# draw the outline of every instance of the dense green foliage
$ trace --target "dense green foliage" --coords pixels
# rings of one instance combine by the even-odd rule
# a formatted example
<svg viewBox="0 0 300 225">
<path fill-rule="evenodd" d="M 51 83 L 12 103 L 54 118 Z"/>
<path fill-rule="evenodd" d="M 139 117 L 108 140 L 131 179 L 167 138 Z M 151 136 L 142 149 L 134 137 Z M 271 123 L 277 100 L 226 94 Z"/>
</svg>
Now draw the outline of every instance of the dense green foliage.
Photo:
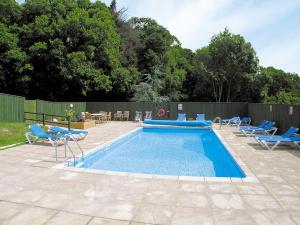
<svg viewBox="0 0 300 225">
<path fill-rule="evenodd" d="M 51 100 L 76 101 L 148 101 L 162 103 L 168 101 L 236 101 L 286 103 L 290 104 L 300 103 L 300 79 L 298 75 L 285 72 L 271 67 L 267 68 L 260 67 L 258 58 L 251 44 L 239 35 L 232 34 L 226 29 L 213 37 L 208 45 L 194 52 L 188 49 L 182 48 L 179 40 L 165 28 L 152 19 L 148 18 L 126 18 L 124 9 L 118 10 L 116 0 L 108 7 L 100 1 L 92 2 L 88 0 L 28 0 L 19 5 L 15 0 L 1 0 L 0 5 L 0 92 L 22 95 L 28 98 Z"/>
</svg>

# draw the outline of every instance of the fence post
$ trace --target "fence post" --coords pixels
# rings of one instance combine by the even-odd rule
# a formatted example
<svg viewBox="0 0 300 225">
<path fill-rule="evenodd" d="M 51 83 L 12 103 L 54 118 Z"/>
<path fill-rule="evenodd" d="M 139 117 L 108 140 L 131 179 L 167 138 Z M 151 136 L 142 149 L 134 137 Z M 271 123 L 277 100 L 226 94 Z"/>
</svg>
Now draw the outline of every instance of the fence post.
<svg viewBox="0 0 300 225">
<path fill-rule="evenodd" d="M 43 126 L 45 126 L 45 113 L 43 113 L 42 115 L 43 119 L 42 117 L 43 122 Z"/>
</svg>

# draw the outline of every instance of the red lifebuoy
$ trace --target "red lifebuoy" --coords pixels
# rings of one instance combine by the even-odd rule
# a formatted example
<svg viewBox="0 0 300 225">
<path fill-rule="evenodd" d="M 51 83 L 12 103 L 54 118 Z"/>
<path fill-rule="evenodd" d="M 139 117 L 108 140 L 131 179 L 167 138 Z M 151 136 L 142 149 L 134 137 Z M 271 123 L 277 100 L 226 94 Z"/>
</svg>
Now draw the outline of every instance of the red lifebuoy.
<svg viewBox="0 0 300 225">
<path fill-rule="evenodd" d="M 166 110 L 162 107 L 158 109 L 158 116 L 161 117 L 165 116 L 166 114 Z"/>
</svg>

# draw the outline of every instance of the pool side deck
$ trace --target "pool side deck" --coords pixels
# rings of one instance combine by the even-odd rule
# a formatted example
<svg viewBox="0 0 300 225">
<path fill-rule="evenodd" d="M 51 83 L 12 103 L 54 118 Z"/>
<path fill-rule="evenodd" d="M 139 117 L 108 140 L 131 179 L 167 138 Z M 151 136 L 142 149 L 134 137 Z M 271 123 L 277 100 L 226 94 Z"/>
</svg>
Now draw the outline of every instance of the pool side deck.
<svg viewBox="0 0 300 225">
<path fill-rule="evenodd" d="M 242 136 L 235 127 L 222 127 L 222 130 L 216 129 L 218 133 L 227 144 L 234 156 L 251 175 L 251 179 L 218 179 L 210 178 L 196 179 L 153 176 L 144 178 L 138 174 L 108 173 L 95 173 L 54 168 L 65 161 L 63 157 L 63 147 L 59 148 L 59 163 L 55 161 L 53 148 L 47 144 L 25 145 L 5 150 L 0 152 L 0 224 L 21 225 L 143 225 L 162 225 L 241 224 L 245 225 L 266 224 L 300 224 L 300 151 L 295 150 L 288 147 L 281 147 L 276 151 L 269 151 L 264 149 L 256 143 L 254 139 Z M 110 122 L 89 130 L 90 134 L 81 144 L 86 153 L 100 145 L 112 140 L 137 128 L 139 124 L 128 122 Z"/>
</svg>

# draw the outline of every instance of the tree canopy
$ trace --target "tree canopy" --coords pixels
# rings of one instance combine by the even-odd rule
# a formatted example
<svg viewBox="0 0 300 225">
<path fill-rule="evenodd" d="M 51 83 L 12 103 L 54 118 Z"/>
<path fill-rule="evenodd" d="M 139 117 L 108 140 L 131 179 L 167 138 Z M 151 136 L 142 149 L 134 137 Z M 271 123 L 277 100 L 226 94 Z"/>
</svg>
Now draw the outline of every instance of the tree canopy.
<svg viewBox="0 0 300 225">
<path fill-rule="evenodd" d="M 150 18 L 126 18 L 126 9 L 118 9 L 116 0 L 112 1 L 110 7 L 99 1 L 81 0 L 27 0 L 22 5 L 13 0 L 1 0 L 0 5 L 0 91 L 11 94 L 23 95 L 29 98 L 41 98 L 46 100 L 73 101 L 150 101 L 154 102 L 179 101 L 237 101 L 300 104 L 300 77 L 296 74 L 290 73 L 271 67 L 264 68 L 259 65 L 259 60 L 252 45 L 240 35 L 231 33 L 227 28 L 212 37 L 209 44 L 194 52 L 181 46 L 180 42 L 169 30 Z"/>
</svg>

